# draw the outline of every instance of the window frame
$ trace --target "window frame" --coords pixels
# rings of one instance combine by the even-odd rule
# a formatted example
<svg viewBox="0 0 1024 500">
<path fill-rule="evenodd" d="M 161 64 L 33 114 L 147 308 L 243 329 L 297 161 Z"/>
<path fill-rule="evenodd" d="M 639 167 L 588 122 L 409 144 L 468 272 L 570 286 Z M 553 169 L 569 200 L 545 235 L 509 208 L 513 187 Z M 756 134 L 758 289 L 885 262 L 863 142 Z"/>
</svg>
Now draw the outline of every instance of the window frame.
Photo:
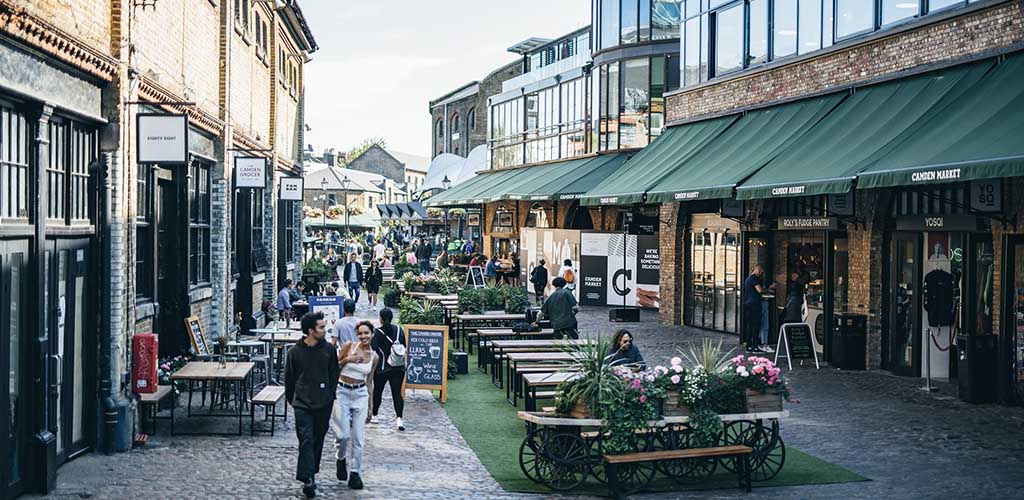
<svg viewBox="0 0 1024 500">
<path fill-rule="evenodd" d="M 156 228 L 154 218 L 155 170 L 151 164 L 137 164 L 136 192 L 135 235 L 136 239 L 135 252 L 135 294 L 136 302 L 146 302 L 155 299 L 155 253 L 154 249 Z"/>
<path fill-rule="evenodd" d="M 212 191 L 211 164 L 192 156 L 188 165 L 188 225 L 189 229 L 188 244 L 188 256 L 189 260 L 188 281 L 191 287 L 195 288 L 209 285 L 211 280 L 211 235 Z"/>
</svg>

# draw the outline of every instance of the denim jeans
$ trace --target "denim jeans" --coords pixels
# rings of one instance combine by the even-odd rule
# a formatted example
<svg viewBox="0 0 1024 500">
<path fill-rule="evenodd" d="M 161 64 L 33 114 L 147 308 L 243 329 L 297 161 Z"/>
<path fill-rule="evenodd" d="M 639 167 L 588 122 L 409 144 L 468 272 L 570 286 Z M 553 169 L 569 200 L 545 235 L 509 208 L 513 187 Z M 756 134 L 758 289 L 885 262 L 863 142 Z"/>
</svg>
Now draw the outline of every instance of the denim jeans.
<svg viewBox="0 0 1024 500">
<path fill-rule="evenodd" d="M 296 433 L 299 441 L 297 466 L 295 478 L 300 481 L 306 481 L 312 479 L 319 471 L 324 441 L 328 428 L 332 412 L 333 405 L 322 409 L 312 410 L 301 408 L 294 408 Z"/>
<path fill-rule="evenodd" d="M 762 346 L 769 344 L 769 327 L 770 323 L 769 318 L 769 313 L 770 301 L 764 299 L 761 303 L 761 321 L 760 342 Z"/>
<path fill-rule="evenodd" d="M 348 282 L 348 288 L 349 294 L 353 301 L 358 302 L 359 297 L 360 293 L 360 282 Z"/>
<path fill-rule="evenodd" d="M 430 272 L 431 270 L 429 259 L 420 259 L 418 262 L 419 269 L 421 273 L 425 274 Z"/>
<path fill-rule="evenodd" d="M 351 456 L 346 463 L 349 471 L 357 473 L 361 471 L 362 454 L 365 440 L 365 420 L 367 416 L 369 397 L 368 390 L 365 386 L 358 389 L 350 389 L 339 385 L 337 389 L 335 407 L 331 420 L 335 435 L 335 442 L 337 447 L 336 460 L 345 460 L 349 446 L 351 445 Z"/>
</svg>

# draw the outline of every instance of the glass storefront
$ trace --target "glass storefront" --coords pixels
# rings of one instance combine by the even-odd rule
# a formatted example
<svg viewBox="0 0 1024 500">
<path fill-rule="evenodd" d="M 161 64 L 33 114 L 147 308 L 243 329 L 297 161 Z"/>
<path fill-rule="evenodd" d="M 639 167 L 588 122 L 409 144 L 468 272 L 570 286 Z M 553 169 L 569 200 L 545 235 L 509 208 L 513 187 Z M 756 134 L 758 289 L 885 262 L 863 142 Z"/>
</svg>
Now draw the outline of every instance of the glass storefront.
<svg viewBox="0 0 1024 500">
<path fill-rule="evenodd" d="M 693 215 L 689 234 L 686 276 L 684 285 L 685 311 L 684 318 L 687 325 L 724 332 L 738 333 L 741 310 L 739 301 L 740 287 L 745 274 L 741 272 L 741 255 L 739 226 L 735 222 L 720 218 L 714 214 Z"/>
<path fill-rule="evenodd" d="M 559 83 L 554 86 L 528 93 L 524 96 L 492 105 L 490 111 L 489 147 L 491 168 L 499 168 L 579 156 L 587 152 L 585 130 L 588 103 L 586 97 L 588 81 L 586 76 Z"/>
<path fill-rule="evenodd" d="M 595 108 L 597 139 L 591 146 L 601 151 L 620 149 L 643 148 L 664 131 L 664 93 L 678 87 L 678 58 L 669 56 L 655 56 L 648 58 L 629 59 L 602 65 L 594 71 L 596 99 Z"/>
<path fill-rule="evenodd" d="M 595 51 L 612 48 L 617 46 L 678 38 L 683 5 L 683 0 L 596 0 L 594 4 L 592 22 L 597 40 Z"/>
</svg>

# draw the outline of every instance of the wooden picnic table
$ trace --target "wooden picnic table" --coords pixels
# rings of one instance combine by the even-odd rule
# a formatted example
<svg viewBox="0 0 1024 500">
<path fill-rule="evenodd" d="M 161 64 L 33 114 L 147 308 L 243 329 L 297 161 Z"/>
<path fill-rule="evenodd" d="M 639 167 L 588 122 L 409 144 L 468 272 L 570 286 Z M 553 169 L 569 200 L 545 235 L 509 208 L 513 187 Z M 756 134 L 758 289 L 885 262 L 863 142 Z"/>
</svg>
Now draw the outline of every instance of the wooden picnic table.
<svg viewBox="0 0 1024 500">
<path fill-rule="evenodd" d="M 490 347 L 490 343 L 496 340 L 509 339 L 513 338 L 518 339 L 528 338 L 539 339 L 550 337 L 554 334 L 552 329 L 543 329 L 531 332 L 529 331 L 517 332 L 512 329 L 494 328 L 477 329 L 474 335 L 475 339 L 470 342 L 470 344 L 477 344 L 479 351 L 477 358 L 478 362 L 478 369 L 486 373 L 488 364 L 497 366 L 498 364 Z M 492 381 L 494 381 L 493 372 L 492 370 Z"/>
<path fill-rule="evenodd" d="M 192 361 L 170 376 L 172 380 L 183 380 L 188 382 L 189 388 L 189 394 L 187 411 L 188 417 L 192 416 L 191 406 L 194 384 L 198 382 L 204 382 L 204 401 L 205 399 L 205 382 L 213 382 L 214 391 L 208 416 L 238 416 L 238 435 L 242 435 L 242 424 L 243 406 L 252 398 L 252 380 L 250 376 L 256 363 L 250 362 L 228 362 L 221 366 L 220 362 Z M 217 414 L 213 412 L 215 405 L 215 395 L 221 384 L 225 384 L 230 388 L 228 394 L 234 394 L 236 411 L 233 415 Z M 225 405 L 230 401 L 225 400 L 221 403 Z"/>
<path fill-rule="evenodd" d="M 536 411 L 537 392 L 538 388 L 549 387 L 556 387 L 560 384 L 567 381 L 574 380 L 582 375 L 578 372 L 553 372 L 549 373 L 527 373 L 522 375 L 524 386 L 524 407 L 526 411 Z"/>
<path fill-rule="evenodd" d="M 510 403 L 516 405 L 520 388 L 519 379 L 516 375 L 518 366 L 520 362 L 548 363 L 552 364 L 552 371 L 558 371 L 563 366 L 569 364 L 577 359 L 578 355 L 574 353 L 561 351 L 555 351 L 551 352 L 517 352 L 507 353 L 502 356 L 504 368 L 503 370 L 499 364 L 499 369 L 502 369 L 503 373 L 507 373 L 505 380 L 509 381 L 506 389 L 507 395 L 511 394 Z"/>
<path fill-rule="evenodd" d="M 473 326 L 477 323 L 483 323 L 478 327 L 484 327 L 495 323 L 499 323 L 505 326 L 510 326 L 516 322 L 526 321 L 525 314 L 511 314 L 507 313 L 497 314 L 467 314 L 456 314 L 453 319 L 455 323 L 454 328 L 456 335 L 456 341 L 459 348 L 463 347 L 463 341 L 467 341 L 468 353 L 473 354 L 473 347 L 472 343 L 468 342 L 467 329 Z"/>
</svg>

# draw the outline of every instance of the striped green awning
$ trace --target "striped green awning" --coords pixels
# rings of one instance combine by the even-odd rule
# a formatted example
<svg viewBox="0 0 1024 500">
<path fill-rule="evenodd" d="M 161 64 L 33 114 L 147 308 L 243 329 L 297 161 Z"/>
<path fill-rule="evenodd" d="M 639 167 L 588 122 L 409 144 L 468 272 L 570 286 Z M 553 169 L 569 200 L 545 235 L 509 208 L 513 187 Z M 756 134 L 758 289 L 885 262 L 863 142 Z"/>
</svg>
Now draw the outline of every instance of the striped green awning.
<svg viewBox="0 0 1024 500">
<path fill-rule="evenodd" d="M 510 179 L 502 190 L 503 192 L 494 198 L 537 201 L 579 198 L 581 194 L 592 188 L 616 172 L 630 155 L 624 153 L 593 156 L 522 169 L 517 179 Z"/>
<path fill-rule="evenodd" d="M 682 167 L 692 155 L 718 136 L 738 119 L 737 114 L 669 128 L 651 144 L 635 155 L 620 168 L 615 175 L 608 178 L 584 194 L 581 199 L 582 205 L 621 205 L 643 202 L 645 193 L 666 177 Z"/>
<path fill-rule="evenodd" d="M 858 174 L 878 159 L 891 153 L 895 144 L 924 123 L 935 113 L 940 113 L 980 79 L 992 67 L 991 63 L 961 66 L 857 89 L 819 123 L 737 188 L 737 199 L 751 199 L 849 192 Z"/>
<path fill-rule="evenodd" d="M 425 206 L 447 206 L 485 203 L 489 201 L 492 194 L 503 181 L 509 178 L 513 170 L 505 171 L 484 171 L 479 173 L 472 179 L 433 196 L 425 202 Z"/>
<path fill-rule="evenodd" d="M 840 103 L 845 95 L 834 94 L 749 112 L 650 189 L 647 198 L 647 202 L 667 202 L 732 197 L 735 186 L 762 167 L 801 137 Z"/>
<path fill-rule="evenodd" d="M 945 107 L 934 112 L 882 154 L 876 156 L 869 166 L 858 174 L 858 187 L 867 188 L 928 184 L 1024 175 L 1024 55 L 1016 55 L 1000 63 L 968 90 Z"/>
</svg>

